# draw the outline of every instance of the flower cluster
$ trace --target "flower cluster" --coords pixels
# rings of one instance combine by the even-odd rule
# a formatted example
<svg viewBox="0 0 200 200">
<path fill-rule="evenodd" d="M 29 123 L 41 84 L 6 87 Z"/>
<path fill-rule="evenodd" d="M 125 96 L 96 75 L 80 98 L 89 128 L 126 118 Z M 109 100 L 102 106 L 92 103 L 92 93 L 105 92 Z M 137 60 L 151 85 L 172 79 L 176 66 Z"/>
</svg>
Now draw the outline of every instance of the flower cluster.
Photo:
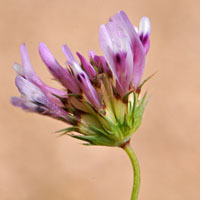
<svg viewBox="0 0 200 200">
<path fill-rule="evenodd" d="M 145 60 L 150 44 L 150 20 L 146 17 L 141 18 L 139 29 L 132 25 L 126 14 L 122 10 L 112 17 L 106 25 L 101 25 L 99 31 L 99 40 L 104 56 L 97 56 L 94 51 L 89 51 L 89 62 L 79 53 L 77 53 L 80 63 L 76 60 L 66 44 L 62 48 L 67 60 L 67 64 L 65 68 L 61 66 L 44 43 L 40 43 L 39 48 L 39 52 L 42 59 L 55 79 L 61 83 L 64 89 L 62 91 L 48 86 L 40 79 L 34 71 L 31 64 L 25 44 L 21 45 L 21 53 L 22 65 L 18 64 L 14 64 L 14 68 L 17 73 L 15 83 L 22 97 L 12 97 L 11 101 L 13 105 L 23 108 L 25 110 L 34 112 L 61 120 L 72 125 L 62 130 L 62 134 L 67 134 L 73 137 L 88 142 L 86 144 L 112 146 L 120 146 L 129 140 L 132 134 L 136 131 L 140 124 L 146 103 L 146 95 L 140 98 L 140 91 L 143 84 L 141 81 L 145 65 Z M 69 132 L 76 132 L 80 134 L 71 133 Z"/>
</svg>

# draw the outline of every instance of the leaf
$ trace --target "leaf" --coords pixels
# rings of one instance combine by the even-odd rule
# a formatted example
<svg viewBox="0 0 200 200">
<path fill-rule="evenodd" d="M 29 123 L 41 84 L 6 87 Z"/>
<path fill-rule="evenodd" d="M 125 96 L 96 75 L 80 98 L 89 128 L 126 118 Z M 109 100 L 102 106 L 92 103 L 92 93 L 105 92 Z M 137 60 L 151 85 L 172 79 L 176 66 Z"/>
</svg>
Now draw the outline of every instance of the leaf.
<svg viewBox="0 0 200 200">
<path fill-rule="evenodd" d="M 57 131 L 54 133 L 67 132 L 75 131 L 79 128 L 77 127 L 71 126 L 73 127 L 64 128 Z"/>
<path fill-rule="evenodd" d="M 140 91 L 143 85 L 154 76 L 157 72 L 158 71 L 155 72 L 144 80 L 139 86 L 138 85 L 137 91 Z"/>
<path fill-rule="evenodd" d="M 79 127 L 71 126 L 73 127 L 70 127 L 58 130 L 57 132 L 56 130 L 56 133 L 60 133 L 62 134 L 58 135 L 58 137 L 65 135 L 70 132 L 74 131 L 78 132 L 79 131 Z M 63 133 L 61 133 L 61 132 L 62 132 Z"/>
<path fill-rule="evenodd" d="M 141 123 L 144 110 L 148 102 L 148 100 L 146 100 L 146 97 L 147 93 L 145 93 L 140 103 L 136 108 L 134 113 L 132 114 L 134 114 L 133 127 L 134 132 L 138 129 Z"/>
<path fill-rule="evenodd" d="M 95 145 L 110 146 L 115 146 L 115 141 L 111 140 L 108 138 L 97 135 L 90 136 L 74 135 L 70 135 L 71 137 L 84 141 L 88 142 L 91 145 Z"/>
</svg>

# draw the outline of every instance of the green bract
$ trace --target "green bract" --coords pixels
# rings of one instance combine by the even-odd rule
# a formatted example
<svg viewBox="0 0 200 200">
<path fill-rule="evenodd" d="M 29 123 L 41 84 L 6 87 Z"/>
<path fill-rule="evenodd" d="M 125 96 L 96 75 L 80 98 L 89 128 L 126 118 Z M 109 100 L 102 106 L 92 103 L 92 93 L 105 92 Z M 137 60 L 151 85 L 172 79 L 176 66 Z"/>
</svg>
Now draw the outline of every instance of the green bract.
<svg viewBox="0 0 200 200">
<path fill-rule="evenodd" d="M 70 113 L 71 112 L 77 113 L 75 115 L 80 117 L 73 119 L 74 126 L 69 127 L 65 129 L 60 130 L 62 136 L 66 134 L 81 140 L 86 141 L 85 145 L 92 145 L 115 146 L 121 146 L 129 140 L 131 136 L 139 127 L 142 120 L 143 113 L 147 103 L 146 92 L 141 99 L 140 96 L 136 91 L 132 90 L 122 98 L 115 94 L 114 86 L 112 84 L 112 78 L 104 74 L 98 75 L 98 80 L 100 84 L 95 88 L 98 92 L 104 102 L 105 106 L 104 108 L 98 111 L 94 109 L 92 105 L 78 97 L 71 95 L 68 100 L 68 104 L 74 105 L 74 108 L 72 105 Z M 81 134 L 69 133 L 71 132 L 77 132 Z M 79 110 L 76 109 L 79 108 Z"/>
</svg>

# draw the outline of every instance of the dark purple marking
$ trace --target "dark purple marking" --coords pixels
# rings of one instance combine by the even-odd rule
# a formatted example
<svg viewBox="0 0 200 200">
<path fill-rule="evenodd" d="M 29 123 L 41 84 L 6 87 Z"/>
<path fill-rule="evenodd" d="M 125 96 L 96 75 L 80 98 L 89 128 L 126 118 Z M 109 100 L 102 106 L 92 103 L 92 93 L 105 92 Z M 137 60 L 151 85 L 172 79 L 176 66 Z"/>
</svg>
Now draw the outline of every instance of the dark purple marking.
<svg viewBox="0 0 200 200">
<path fill-rule="evenodd" d="M 85 79 L 85 75 L 81 73 L 82 74 L 78 74 L 77 79 L 82 83 L 83 82 L 82 79 Z"/>
<path fill-rule="evenodd" d="M 36 112 L 41 113 L 45 113 L 46 111 L 46 109 L 39 106 L 36 108 Z"/>
<path fill-rule="evenodd" d="M 146 43 L 149 37 L 149 35 L 148 34 L 144 35 L 142 34 L 140 35 L 140 39 L 143 45 Z"/>
<path fill-rule="evenodd" d="M 116 54 L 116 61 L 119 65 L 121 63 L 121 59 L 119 54 Z"/>
</svg>

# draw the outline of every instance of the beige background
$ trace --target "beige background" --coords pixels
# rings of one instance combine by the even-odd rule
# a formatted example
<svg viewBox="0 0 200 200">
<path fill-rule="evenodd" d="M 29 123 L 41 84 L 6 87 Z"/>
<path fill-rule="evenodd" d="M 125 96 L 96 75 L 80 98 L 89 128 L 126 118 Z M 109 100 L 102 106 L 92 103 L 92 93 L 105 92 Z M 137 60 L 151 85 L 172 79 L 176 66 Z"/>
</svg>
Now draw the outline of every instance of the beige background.
<svg viewBox="0 0 200 200">
<path fill-rule="evenodd" d="M 133 136 L 132 145 L 141 163 L 142 181 L 139 200 L 200 200 L 200 123 L 199 119 L 200 103 L 200 82 L 199 78 L 200 70 L 200 16 L 199 11 L 200 3 L 196 0 L 125 0 L 121 1 L 113 0 L 82 0 L 60 0 L 56 1 L 48 0 L 0 0 L 0 90 L 1 94 L 0 105 L 0 200 L 7 200 L 128 200 L 130 195 L 132 180 L 132 173 L 130 163 L 124 152 L 117 148 L 95 147 L 87 147 L 80 145 L 79 141 L 68 137 L 56 138 L 54 131 L 65 127 L 66 125 L 52 119 L 32 114 L 28 114 L 10 105 L 9 100 L 11 96 L 19 94 L 14 84 L 15 72 L 11 69 L 14 61 L 20 62 L 19 46 L 22 42 L 26 42 L 28 47 L 33 66 L 42 79 L 55 86 L 54 82 L 50 80 L 51 76 L 40 59 L 37 48 L 40 41 L 45 41 L 59 61 L 64 64 L 65 60 L 60 47 L 66 42 L 74 52 L 78 51 L 86 55 L 90 48 L 101 54 L 98 39 L 98 29 L 101 24 L 106 22 L 110 16 L 122 9 L 126 12 L 134 24 L 138 24 L 141 16 L 145 15 L 150 17 L 152 25 L 151 46 L 145 73 L 145 77 L 156 71 L 160 71 L 155 77 L 147 83 L 146 88 L 152 96 L 145 112 L 143 123 L 138 132 Z"/>
</svg>

